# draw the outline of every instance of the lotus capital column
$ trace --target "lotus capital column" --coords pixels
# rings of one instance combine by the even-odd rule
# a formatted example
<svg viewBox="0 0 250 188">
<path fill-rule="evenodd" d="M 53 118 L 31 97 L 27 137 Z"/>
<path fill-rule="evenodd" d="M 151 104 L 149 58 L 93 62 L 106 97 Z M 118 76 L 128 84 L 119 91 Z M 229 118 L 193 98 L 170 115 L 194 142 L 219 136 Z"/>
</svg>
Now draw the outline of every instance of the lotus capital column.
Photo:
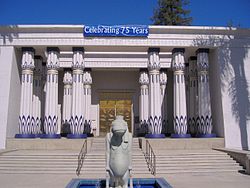
<svg viewBox="0 0 250 188">
<path fill-rule="evenodd" d="M 58 130 L 58 123 L 62 123 L 58 121 L 58 70 L 60 66 L 59 65 L 59 52 L 60 54 L 59 48 L 53 47 L 48 47 L 47 50 L 47 74 L 46 87 L 45 110 L 44 127 L 45 135 L 42 136 L 42 138 L 60 138 L 60 134 L 57 134 Z"/>
<path fill-rule="evenodd" d="M 200 137 L 216 137 L 216 135 L 212 133 L 213 126 L 212 125 L 211 104 L 210 98 L 209 77 L 208 70 L 209 72 L 209 49 L 198 49 L 196 53 L 197 53 L 197 59 L 198 79 L 198 116 L 196 124 L 198 132 L 197 136 Z"/>
<path fill-rule="evenodd" d="M 182 138 L 191 137 L 191 135 L 187 133 L 187 110 L 186 99 L 185 78 L 184 72 L 185 68 L 185 62 L 184 55 L 185 49 L 183 48 L 174 48 L 172 52 L 172 68 L 174 72 L 174 77 L 173 81 L 174 87 L 174 109 L 173 113 L 174 115 L 173 119 L 174 129 L 174 134 L 171 135 L 171 137 L 176 138 Z"/>
<path fill-rule="evenodd" d="M 158 48 L 149 48 L 148 53 L 148 60 L 149 80 L 149 130 L 150 134 L 146 135 L 146 137 L 155 138 L 163 138 L 166 136 L 163 134 L 161 134 L 162 130 L 162 123 L 161 104 L 160 83 L 160 67 L 161 69 L 159 55 L 160 49 Z"/>
<path fill-rule="evenodd" d="M 29 47 L 26 47 L 22 48 L 22 60 L 21 64 L 22 72 L 21 82 L 22 80 L 21 87 L 21 97 L 20 104 L 19 125 L 19 134 L 14 135 L 17 138 L 33 138 L 35 137 L 35 133 L 34 120 L 32 110 L 33 87 L 33 80 L 34 60 L 34 55 L 35 51 L 33 48 Z"/>
<path fill-rule="evenodd" d="M 73 47 L 73 57 L 72 66 L 73 72 L 72 93 L 72 111 L 70 125 L 71 134 L 66 135 L 69 138 L 86 138 L 86 134 L 82 133 L 84 132 L 84 114 L 84 96 L 83 91 L 84 93 L 83 84 L 83 80 L 84 60 L 84 48 L 78 47 Z"/>
</svg>

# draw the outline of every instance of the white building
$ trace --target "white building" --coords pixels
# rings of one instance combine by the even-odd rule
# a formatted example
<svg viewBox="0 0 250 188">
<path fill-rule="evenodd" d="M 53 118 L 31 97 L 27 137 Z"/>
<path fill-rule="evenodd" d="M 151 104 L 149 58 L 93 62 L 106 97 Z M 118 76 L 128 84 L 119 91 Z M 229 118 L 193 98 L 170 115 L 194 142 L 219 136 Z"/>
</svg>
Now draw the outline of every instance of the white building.
<svg viewBox="0 0 250 188">
<path fill-rule="evenodd" d="M 119 29 L 129 29 L 134 32 L 136 36 L 122 36 L 110 27 L 107 33 L 113 33 L 110 37 L 105 36 L 105 27 L 94 27 L 79 25 L 16 25 L 16 26 L 0 26 L 0 99 L 1 103 L 0 112 L 0 148 L 5 148 L 6 138 L 21 137 L 57 137 L 61 133 L 71 132 L 68 137 L 83 137 L 82 132 L 90 132 L 97 136 L 105 135 L 114 116 L 123 114 L 134 136 L 145 133 L 146 129 L 149 133 L 158 135 L 168 133 L 175 137 L 190 137 L 188 136 L 211 137 L 216 136 L 225 138 L 226 148 L 249 149 L 250 139 L 250 30 L 233 28 L 176 26 L 123 27 Z"/>
</svg>

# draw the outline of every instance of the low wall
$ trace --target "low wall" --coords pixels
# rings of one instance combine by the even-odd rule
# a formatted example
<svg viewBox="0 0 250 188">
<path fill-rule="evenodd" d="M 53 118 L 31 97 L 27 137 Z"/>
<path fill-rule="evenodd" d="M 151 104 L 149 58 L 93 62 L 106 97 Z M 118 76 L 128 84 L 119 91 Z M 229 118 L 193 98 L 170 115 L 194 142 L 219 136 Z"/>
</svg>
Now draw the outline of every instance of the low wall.
<svg viewBox="0 0 250 188">
<path fill-rule="evenodd" d="M 250 151 L 239 150 L 223 148 L 220 148 L 215 150 L 226 152 L 229 155 L 241 165 L 246 169 L 246 173 L 249 174 L 250 174 Z"/>
<path fill-rule="evenodd" d="M 146 143 L 146 139 L 149 142 L 155 152 L 159 151 L 168 150 L 196 150 L 194 149 L 204 150 L 216 148 L 223 148 L 225 147 L 225 143 L 224 138 L 200 138 L 180 139 L 174 139 L 170 138 L 160 139 L 151 139 L 139 138 L 139 140 L 143 150 L 145 151 Z"/>
<path fill-rule="evenodd" d="M 86 139 L 69 139 L 65 138 L 57 139 L 38 139 L 40 138 L 34 139 L 24 139 L 8 138 L 6 141 L 6 149 L 10 150 L 13 149 L 25 149 L 48 150 L 75 150 L 80 152 L 80 151 L 85 140 Z M 93 138 L 88 138 L 87 141 L 87 149 L 89 150 L 91 147 Z"/>
</svg>

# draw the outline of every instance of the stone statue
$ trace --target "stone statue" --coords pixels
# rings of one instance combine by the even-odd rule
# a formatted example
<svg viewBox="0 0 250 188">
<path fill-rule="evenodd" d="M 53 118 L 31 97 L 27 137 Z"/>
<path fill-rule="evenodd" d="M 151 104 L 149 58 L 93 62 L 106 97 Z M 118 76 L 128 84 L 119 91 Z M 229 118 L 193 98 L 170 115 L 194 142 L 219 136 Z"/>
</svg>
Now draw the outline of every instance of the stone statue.
<svg viewBox="0 0 250 188">
<path fill-rule="evenodd" d="M 130 177 L 130 187 L 133 187 L 131 171 L 132 169 L 132 135 L 133 134 L 129 133 L 127 123 L 123 120 L 123 116 L 116 116 L 116 118 L 112 123 L 112 125 L 110 133 L 107 133 L 106 140 L 106 169 L 107 175 L 106 184 L 106 188 L 112 187 L 119 188 L 117 187 L 127 188 L 128 186 L 128 181 Z"/>
</svg>

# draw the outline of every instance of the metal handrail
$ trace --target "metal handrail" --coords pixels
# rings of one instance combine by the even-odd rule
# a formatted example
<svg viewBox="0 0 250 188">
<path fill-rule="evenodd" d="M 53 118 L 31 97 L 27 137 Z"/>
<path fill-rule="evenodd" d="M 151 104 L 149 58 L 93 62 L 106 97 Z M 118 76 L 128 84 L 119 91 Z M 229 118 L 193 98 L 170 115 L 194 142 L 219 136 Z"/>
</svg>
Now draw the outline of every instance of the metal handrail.
<svg viewBox="0 0 250 188">
<path fill-rule="evenodd" d="M 79 176 L 80 174 L 83 163 L 84 160 L 87 153 L 87 140 L 85 140 L 83 144 L 79 154 L 78 157 L 78 165 L 76 171 L 76 175 Z"/>
<path fill-rule="evenodd" d="M 156 174 L 156 157 L 150 144 L 147 139 L 146 142 L 146 152 L 145 156 L 146 160 L 149 170 L 151 173 L 152 174 L 155 176 Z"/>
</svg>

